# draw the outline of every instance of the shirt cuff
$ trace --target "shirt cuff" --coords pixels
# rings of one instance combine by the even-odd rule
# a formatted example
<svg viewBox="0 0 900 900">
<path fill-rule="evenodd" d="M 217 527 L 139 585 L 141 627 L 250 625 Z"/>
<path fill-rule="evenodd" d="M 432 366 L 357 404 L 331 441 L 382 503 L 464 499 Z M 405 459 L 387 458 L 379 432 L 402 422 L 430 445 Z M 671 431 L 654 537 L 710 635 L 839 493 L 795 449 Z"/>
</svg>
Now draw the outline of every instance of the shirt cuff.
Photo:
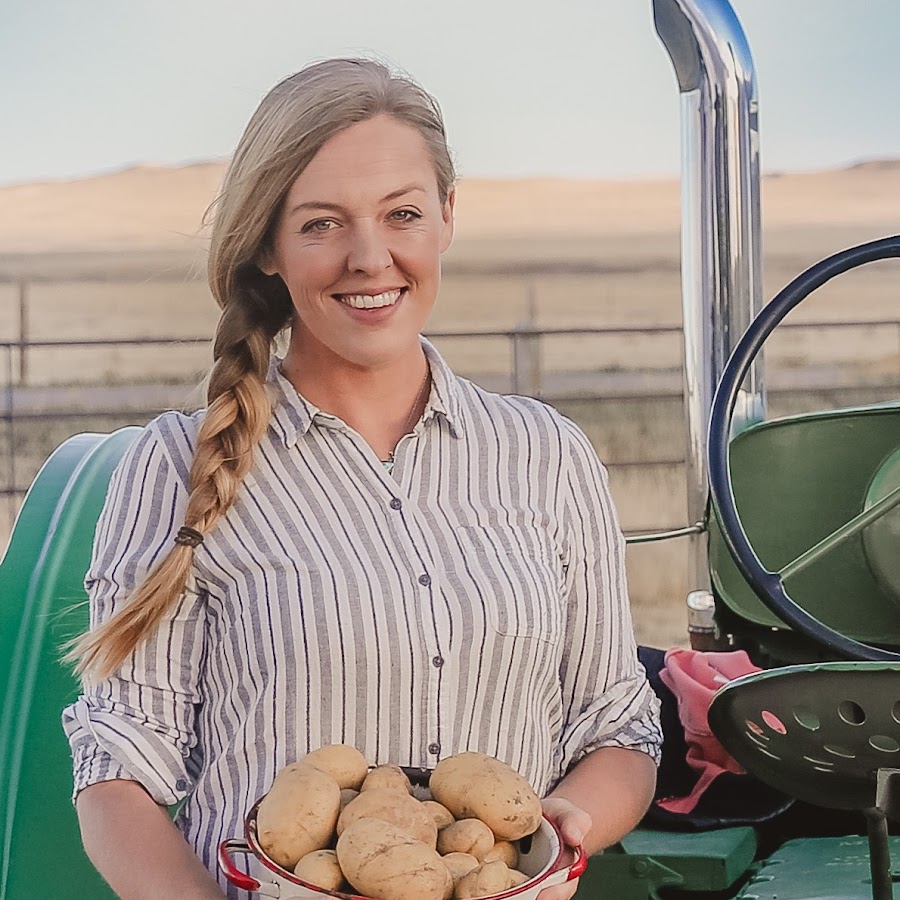
<svg viewBox="0 0 900 900">
<path fill-rule="evenodd" d="M 566 731 L 560 743 L 556 778 L 561 778 L 578 762 L 594 750 L 609 746 L 636 750 L 646 753 L 658 765 L 661 759 L 662 743 L 659 700 L 642 674 L 639 678 L 629 679 L 620 682 L 583 713 Z"/>
<path fill-rule="evenodd" d="M 184 800 L 192 786 L 184 761 L 177 748 L 164 740 L 144 721 L 136 721 L 122 713 L 121 705 L 83 697 L 62 711 L 62 723 L 72 751 L 74 780 L 73 800 L 81 790 L 94 783 L 122 779 L 138 782 L 159 805 L 169 806 Z"/>
</svg>

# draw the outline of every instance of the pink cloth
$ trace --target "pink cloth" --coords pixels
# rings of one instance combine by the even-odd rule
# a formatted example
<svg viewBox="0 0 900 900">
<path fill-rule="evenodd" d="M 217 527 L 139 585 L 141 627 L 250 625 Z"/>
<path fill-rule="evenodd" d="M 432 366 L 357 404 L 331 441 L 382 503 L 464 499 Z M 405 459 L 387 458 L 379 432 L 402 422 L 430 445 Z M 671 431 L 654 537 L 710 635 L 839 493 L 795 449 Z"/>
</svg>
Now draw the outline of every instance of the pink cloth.
<svg viewBox="0 0 900 900">
<path fill-rule="evenodd" d="M 704 652 L 677 648 L 667 651 L 664 666 L 659 676 L 676 698 L 688 748 L 686 758 L 688 765 L 699 773 L 699 778 L 690 794 L 684 797 L 660 799 L 657 805 L 670 812 L 687 814 L 693 811 L 703 794 L 717 777 L 725 771 L 744 775 L 744 771 L 725 750 L 709 728 L 707 713 L 713 696 L 720 687 L 737 677 L 759 671 L 744 651 L 720 652 Z"/>
</svg>

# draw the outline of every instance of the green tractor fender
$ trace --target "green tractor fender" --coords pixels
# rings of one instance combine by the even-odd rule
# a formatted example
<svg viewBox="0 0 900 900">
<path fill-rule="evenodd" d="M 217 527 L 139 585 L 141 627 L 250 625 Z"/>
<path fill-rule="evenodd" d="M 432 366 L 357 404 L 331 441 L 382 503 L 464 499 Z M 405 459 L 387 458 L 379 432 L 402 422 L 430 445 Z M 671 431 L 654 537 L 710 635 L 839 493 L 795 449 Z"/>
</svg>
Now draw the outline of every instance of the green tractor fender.
<svg viewBox="0 0 900 900">
<path fill-rule="evenodd" d="M 102 900 L 114 897 L 84 854 L 74 808 L 71 802 L 72 768 L 68 745 L 60 722 L 60 711 L 77 696 L 78 684 L 69 666 L 60 661 L 64 645 L 87 628 L 88 612 L 83 580 L 90 560 L 94 532 L 113 469 L 140 429 L 131 427 L 109 435 L 81 434 L 62 444 L 44 464 L 24 500 L 0 568 L 0 880 L 0 900 L 19 900 L 39 894 L 59 900 Z"/>
</svg>

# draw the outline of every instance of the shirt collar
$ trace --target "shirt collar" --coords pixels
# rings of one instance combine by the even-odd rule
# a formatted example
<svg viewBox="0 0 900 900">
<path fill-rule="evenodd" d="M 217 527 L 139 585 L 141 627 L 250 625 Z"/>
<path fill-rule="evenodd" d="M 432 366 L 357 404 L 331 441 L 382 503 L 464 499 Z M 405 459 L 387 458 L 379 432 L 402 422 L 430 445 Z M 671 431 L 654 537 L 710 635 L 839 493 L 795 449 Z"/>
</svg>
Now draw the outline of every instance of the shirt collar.
<svg viewBox="0 0 900 900">
<path fill-rule="evenodd" d="M 461 413 L 461 391 L 458 377 L 452 371 L 432 343 L 422 336 L 420 340 L 430 368 L 432 381 L 432 389 L 424 417 L 426 421 L 436 414 L 440 414 L 446 419 L 453 437 L 458 437 L 463 429 L 463 417 Z"/>
<path fill-rule="evenodd" d="M 292 446 L 308 432 L 316 415 L 320 413 L 319 409 L 304 398 L 281 372 L 282 359 L 273 355 L 270 361 L 267 380 L 273 404 L 273 415 L 270 425 L 280 437 L 286 447 Z"/>
<path fill-rule="evenodd" d="M 286 447 L 293 446 L 308 432 L 317 416 L 324 415 L 320 409 L 303 397 L 282 373 L 280 368 L 282 359 L 272 355 L 267 376 L 267 381 L 273 402 L 273 414 L 270 427 L 274 429 Z M 423 418 L 426 422 L 436 415 L 440 415 L 446 419 L 452 436 L 457 438 L 463 429 L 459 380 L 427 338 L 421 337 L 421 343 L 431 371 L 432 387 Z"/>
</svg>

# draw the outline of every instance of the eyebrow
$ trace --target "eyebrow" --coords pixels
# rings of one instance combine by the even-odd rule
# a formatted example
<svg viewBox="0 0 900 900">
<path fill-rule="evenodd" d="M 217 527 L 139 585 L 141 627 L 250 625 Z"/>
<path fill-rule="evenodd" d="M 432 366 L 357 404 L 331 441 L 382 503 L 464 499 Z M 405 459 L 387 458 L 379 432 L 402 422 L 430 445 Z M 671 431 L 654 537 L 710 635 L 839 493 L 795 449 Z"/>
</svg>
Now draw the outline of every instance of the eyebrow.
<svg viewBox="0 0 900 900">
<path fill-rule="evenodd" d="M 312 209 L 334 211 L 343 213 L 344 209 L 341 205 L 325 201 L 306 201 L 296 205 L 289 210 L 288 215 L 293 215 L 300 211 Z M 388 202 L 406 194 L 418 191 L 424 193 L 426 189 L 417 183 L 413 183 L 393 191 L 381 198 L 380 203 Z"/>
</svg>

